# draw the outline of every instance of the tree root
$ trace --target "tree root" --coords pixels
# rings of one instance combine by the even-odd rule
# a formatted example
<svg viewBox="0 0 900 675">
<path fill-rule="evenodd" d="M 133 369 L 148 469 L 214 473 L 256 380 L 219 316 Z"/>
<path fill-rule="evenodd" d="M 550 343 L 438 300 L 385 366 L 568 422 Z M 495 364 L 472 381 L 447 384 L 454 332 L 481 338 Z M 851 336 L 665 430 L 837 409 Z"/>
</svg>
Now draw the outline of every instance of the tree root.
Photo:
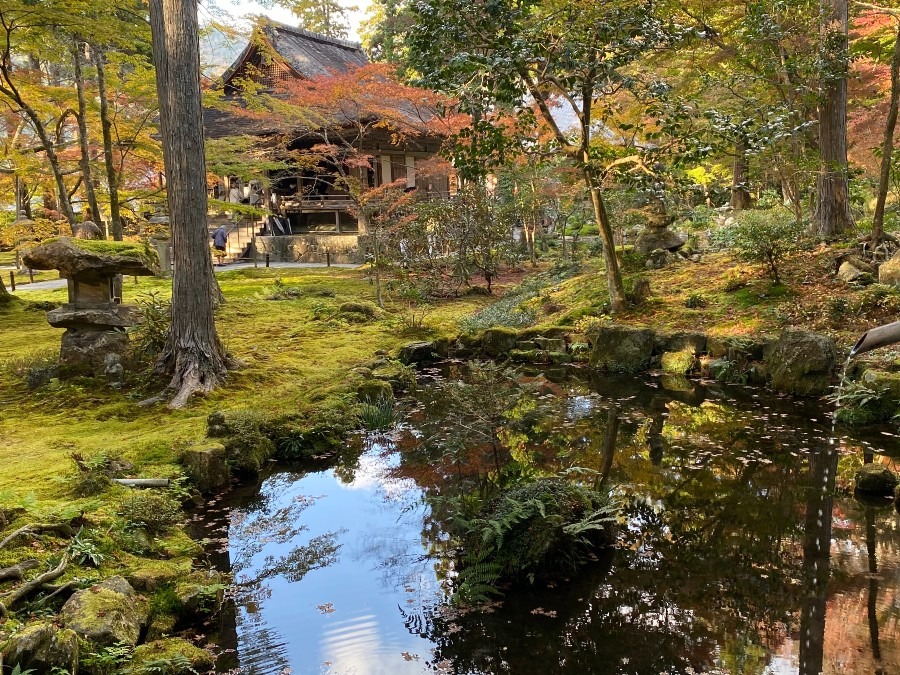
<svg viewBox="0 0 900 675">
<path fill-rule="evenodd" d="M 34 559 L 28 559 L 10 567 L 0 569 L 0 581 L 17 580 L 22 580 L 24 576 L 24 572 L 30 569 L 37 567 L 40 563 Z"/>
<path fill-rule="evenodd" d="M 5 620 L 8 615 L 9 610 L 18 602 L 32 593 L 40 589 L 46 584 L 55 580 L 64 574 L 69 562 L 69 555 L 65 553 L 57 567 L 44 573 L 39 575 L 24 585 L 19 587 L 0 596 L 0 621 Z"/>
<path fill-rule="evenodd" d="M 34 524 L 24 526 L 13 532 L 0 542 L 0 549 L 2 549 L 11 542 L 20 536 L 48 531 L 56 532 L 60 535 L 68 538 L 72 537 L 74 533 L 70 525 L 63 523 L 60 524 L 46 523 Z"/>
</svg>

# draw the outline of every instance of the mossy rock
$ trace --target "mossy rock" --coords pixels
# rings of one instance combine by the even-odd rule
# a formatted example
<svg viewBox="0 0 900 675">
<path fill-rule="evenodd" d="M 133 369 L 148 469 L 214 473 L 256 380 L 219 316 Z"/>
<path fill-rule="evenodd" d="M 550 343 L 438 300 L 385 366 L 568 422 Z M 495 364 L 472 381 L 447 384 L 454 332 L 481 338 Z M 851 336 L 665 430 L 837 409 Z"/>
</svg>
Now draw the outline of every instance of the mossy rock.
<svg viewBox="0 0 900 675">
<path fill-rule="evenodd" d="M 203 547 L 195 540 L 188 535 L 184 530 L 179 527 L 174 527 L 163 536 L 153 540 L 153 548 L 155 552 L 167 559 L 189 558 L 193 558 L 203 553 Z"/>
<path fill-rule="evenodd" d="M 497 358 L 507 355 L 511 350 L 515 348 L 519 335 L 518 331 L 508 328 L 500 327 L 486 329 L 481 336 L 481 348 L 487 355 L 493 358 Z"/>
<path fill-rule="evenodd" d="M 189 574 L 192 568 L 192 561 L 188 558 L 183 558 L 171 560 L 153 560 L 131 556 L 128 556 L 124 576 L 134 589 L 141 592 L 154 592 Z"/>
<path fill-rule="evenodd" d="M 706 352 L 713 358 L 723 358 L 733 361 L 756 361 L 762 359 L 767 345 L 766 341 L 737 336 L 709 336 L 706 341 Z"/>
<path fill-rule="evenodd" d="M 679 351 L 669 352 L 663 353 L 661 359 L 661 367 L 664 373 L 672 375 L 683 375 L 691 371 L 695 362 L 695 353 L 693 347 L 687 347 Z"/>
<path fill-rule="evenodd" d="M 0 653 L 3 661 L 11 666 L 19 665 L 25 672 L 48 673 L 58 669 L 71 673 L 78 672 L 80 646 L 77 634 L 72 630 L 60 628 L 50 623 L 38 623 L 26 627 L 18 631 L 0 644 Z"/>
<path fill-rule="evenodd" d="M 573 355 L 565 352 L 550 351 L 545 354 L 551 364 L 560 365 L 571 364 L 574 360 Z"/>
<path fill-rule="evenodd" d="M 229 486 L 231 478 L 225 446 L 221 444 L 208 444 L 202 447 L 190 448 L 181 453 L 180 461 L 187 475 L 195 487 L 204 495 L 218 492 Z"/>
<path fill-rule="evenodd" d="M 898 485 L 898 478 L 891 470 L 880 464 L 872 464 L 864 464 L 855 474 L 855 491 L 870 495 L 883 495 L 888 496 L 893 495 Z"/>
<path fill-rule="evenodd" d="M 655 339 L 655 349 L 658 353 L 673 352 L 678 352 L 686 350 L 690 350 L 693 355 L 698 355 L 707 351 L 707 345 L 708 339 L 706 335 L 701 333 L 681 332 L 672 334 L 658 334 Z"/>
<path fill-rule="evenodd" d="M 271 440 L 258 431 L 241 436 L 232 436 L 225 439 L 223 445 L 228 461 L 238 474 L 257 474 L 275 454 L 275 445 Z"/>
<path fill-rule="evenodd" d="M 131 675 L 193 675 L 210 671 L 215 667 L 215 659 L 212 654 L 181 638 L 168 638 L 151 642 L 140 646 L 135 650 L 127 671 Z"/>
<path fill-rule="evenodd" d="M 775 390 L 802 396 L 815 396 L 827 392 L 830 386 L 837 360 L 837 350 L 834 340 L 827 336 L 799 330 L 785 330 L 774 344 L 765 350 L 764 363 L 771 377 L 771 385 Z"/>
<path fill-rule="evenodd" d="M 178 618 L 175 614 L 167 612 L 157 612 L 152 615 L 150 624 L 147 629 L 145 639 L 150 642 L 166 638 L 171 636 L 176 632 L 178 625 Z"/>
<path fill-rule="evenodd" d="M 536 349 L 512 349 L 509 353 L 510 360 L 519 363 L 539 363 L 539 351 Z"/>
<path fill-rule="evenodd" d="M 884 396 L 883 396 L 885 407 L 889 406 L 893 407 L 900 404 L 900 373 L 896 372 L 891 372 L 875 369 L 867 369 L 863 374 L 861 378 L 862 382 L 873 389 L 884 391 Z"/>
<path fill-rule="evenodd" d="M 401 360 L 389 359 L 381 359 L 377 365 L 372 364 L 370 373 L 372 378 L 385 381 L 390 383 L 394 389 L 404 391 L 414 391 L 417 383 L 416 376 L 416 372 L 414 368 L 404 364 Z"/>
<path fill-rule="evenodd" d="M 130 584 L 122 577 L 113 577 L 86 589 L 76 592 L 64 605 L 60 613 L 60 620 L 65 627 L 72 630 L 85 640 L 95 645 L 109 647 L 122 643 L 130 645 L 137 644 L 142 630 L 149 618 L 149 603 L 138 596 Z"/>
<path fill-rule="evenodd" d="M 377 316 L 378 310 L 377 306 L 369 302 L 346 302 L 339 305 L 338 310 L 341 315 L 358 315 L 364 317 L 366 321 L 373 319 Z"/>
<path fill-rule="evenodd" d="M 593 345 L 590 361 L 591 366 L 607 371 L 633 373 L 648 369 L 650 365 L 654 343 L 654 334 L 651 330 L 614 325 L 602 327 L 588 336 Z"/>
<path fill-rule="evenodd" d="M 360 402 L 376 403 L 381 400 L 390 401 L 394 401 L 393 389 L 390 382 L 377 379 L 373 379 L 363 382 L 357 386 L 357 396 Z"/>
<path fill-rule="evenodd" d="M 174 588 L 175 603 L 173 608 L 180 618 L 193 618 L 206 616 L 217 610 L 221 605 L 224 599 L 224 591 L 227 585 L 222 574 L 211 572 L 196 572 L 178 581 Z"/>
<path fill-rule="evenodd" d="M 408 365 L 425 363 L 429 363 L 435 360 L 437 355 L 437 350 L 434 342 L 419 341 L 406 344 L 399 349 L 397 359 L 401 364 Z"/>
</svg>

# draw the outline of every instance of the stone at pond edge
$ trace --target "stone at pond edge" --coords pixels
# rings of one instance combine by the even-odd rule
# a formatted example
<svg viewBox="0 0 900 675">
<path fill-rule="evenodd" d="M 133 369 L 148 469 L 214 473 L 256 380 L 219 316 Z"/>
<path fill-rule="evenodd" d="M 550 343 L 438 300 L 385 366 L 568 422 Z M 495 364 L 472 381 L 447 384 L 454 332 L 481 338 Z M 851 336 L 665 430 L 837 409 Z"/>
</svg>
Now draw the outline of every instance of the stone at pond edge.
<svg viewBox="0 0 900 675">
<path fill-rule="evenodd" d="M 486 329 L 481 338 L 481 346 L 484 352 L 489 356 L 494 358 L 503 356 L 510 352 L 516 345 L 519 335 L 517 331 L 509 328 L 499 327 Z"/>
<path fill-rule="evenodd" d="M 690 349 L 695 356 L 704 353 L 707 349 L 707 336 L 701 333 L 691 333 L 685 332 L 668 335 L 659 334 L 655 338 L 655 343 L 654 350 L 660 353 L 667 352 L 677 352 L 686 349 Z"/>
<path fill-rule="evenodd" d="M 3 661 L 11 666 L 20 665 L 24 671 L 32 670 L 37 673 L 50 673 L 55 667 L 74 674 L 78 671 L 79 657 L 79 644 L 77 634 L 71 630 L 58 628 L 50 623 L 42 623 L 27 627 L 10 637 L 2 646 Z"/>
<path fill-rule="evenodd" d="M 377 379 L 365 381 L 357 386 L 357 396 L 360 402 L 375 404 L 381 401 L 394 401 L 393 390 L 390 382 Z"/>
<path fill-rule="evenodd" d="M 896 475 L 885 466 L 878 464 L 865 464 L 855 473 L 855 490 L 861 493 L 872 495 L 877 495 L 892 496 L 898 485 L 898 479 Z"/>
<path fill-rule="evenodd" d="M 767 342 L 748 338 L 732 336 L 709 336 L 705 348 L 710 357 L 717 358 L 724 358 L 733 361 L 762 360 Z"/>
<path fill-rule="evenodd" d="M 207 672 L 215 667 L 215 659 L 210 653 L 181 638 L 169 638 L 152 642 L 139 646 L 134 652 L 130 666 L 133 672 L 150 672 L 147 668 L 154 666 L 153 672 L 162 675 L 190 675 Z"/>
<path fill-rule="evenodd" d="M 64 605 L 60 613 L 60 618 L 64 626 L 72 630 L 81 637 L 94 644 L 107 647 L 122 643 L 133 645 L 137 644 L 142 629 L 149 617 L 149 603 L 138 597 L 131 585 L 122 577 L 117 576 L 75 593 Z"/>
<path fill-rule="evenodd" d="M 884 398 L 888 398 L 891 403 L 900 404 L 900 373 L 895 373 L 883 371 L 875 369 L 867 369 L 863 374 L 861 379 L 863 383 L 878 390 L 884 390 Z"/>
<path fill-rule="evenodd" d="M 780 337 L 765 353 L 764 362 L 770 376 L 772 388 L 778 391 L 805 396 L 820 395 L 828 391 L 837 359 L 837 350 L 833 339 L 827 336 L 798 330 L 785 330 Z"/>
<path fill-rule="evenodd" d="M 665 352 L 661 358 L 661 367 L 664 373 L 672 375 L 683 375 L 689 372 L 693 367 L 695 360 L 694 352 L 692 348 L 688 347 L 679 351 L 669 352 Z"/>
<path fill-rule="evenodd" d="M 212 444 L 202 448 L 191 448 L 184 451 L 180 459 L 187 475 L 201 494 L 208 495 L 222 490 L 229 486 L 231 478 L 225 449 L 222 444 Z"/>
<path fill-rule="evenodd" d="M 405 365 L 427 363 L 435 360 L 436 356 L 436 348 L 434 342 L 414 342 L 401 347 L 398 353 L 398 360 Z"/>
<path fill-rule="evenodd" d="M 614 325 L 601 327 L 597 332 L 589 336 L 593 344 L 590 361 L 590 365 L 603 370 L 619 372 L 638 372 L 647 368 L 650 363 L 654 342 L 654 332 L 648 329 L 640 329 Z"/>
<path fill-rule="evenodd" d="M 566 342 L 564 338 L 535 337 L 533 341 L 539 349 L 550 352 L 566 352 Z"/>
</svg>

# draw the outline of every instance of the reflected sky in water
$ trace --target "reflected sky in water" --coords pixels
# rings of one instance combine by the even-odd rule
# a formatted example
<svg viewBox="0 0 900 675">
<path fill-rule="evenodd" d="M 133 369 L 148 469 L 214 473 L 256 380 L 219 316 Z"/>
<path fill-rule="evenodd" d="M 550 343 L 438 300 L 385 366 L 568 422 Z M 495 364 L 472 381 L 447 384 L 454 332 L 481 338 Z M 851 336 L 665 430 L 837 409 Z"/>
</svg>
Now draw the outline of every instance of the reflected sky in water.
<svg viewBox="0 0 900 675">
<path fill-rule="evenodd" d="M 829 452 L 830 415 L 818 402 L 802 402 L 746 388 L 705 387 L 693 382 L 593 376 L 580 379 L 541 379 L 545 398 L 550 394 L 559 406 L 533 429 L 526 452 L 515 455 L 538 475 L 577 468 L 604 472 L 628 505 L 616 550 L 574 578 L 512 590 L 481 611 L 466 610 L 446 604 L 447 544 L 440 518 L 428 509 L 426 497 L 449 492 L 458 476 L 427 450 L 428 426 L 441 420 L 441 405 L 427 396 L 409 418 L 415 430 L 346 450 L 336 468 L 278 469 L 225 497 L 228 549 L 218 563 L 234 568 L 238 584 L 233 615 L 225 617 L 223 644 L 233 639 L 243 673 L 295 673 L 585 673 L 655 675 L 664 672 L 757 675 L 900 673 L 900 524 L 892 505 L 863 506 L 848 491 L 854 470 L 865 460 L 893 464 L 889 454 L 900 449 L 891 427 L 842 437 L 838 452 Z"/>
</svg>

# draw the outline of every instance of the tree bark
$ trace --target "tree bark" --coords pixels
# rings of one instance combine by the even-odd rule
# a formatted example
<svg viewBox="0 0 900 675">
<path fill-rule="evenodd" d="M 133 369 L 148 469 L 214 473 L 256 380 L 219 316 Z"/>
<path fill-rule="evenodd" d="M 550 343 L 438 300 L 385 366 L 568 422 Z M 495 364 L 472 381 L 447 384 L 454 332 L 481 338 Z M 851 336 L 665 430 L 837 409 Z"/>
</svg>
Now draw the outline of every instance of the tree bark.
<svg viewBox="0 0 900 675">
<path fill-rule="evenodd" d="M 738 141 L 735 145 L 735 154 L 733 164 L 733 178 L 731 190 L 730 206 L 736 210 L 741 210 L 750 208 L 752 204 L 751 196 L 746 184 L 748 168 L 747 163 L 746 147 L 742 141 Z"/>
<path fill-rule="evenodd" d="M 109 195 L 111 231 L 114 240 L 119 241 L 123 240 L 123 232 L 118 191 L 118 177 L 113 156 L 112 123 L 110 118 L 106 87 L 105 64 L 105 55 L 102 49 L 94 47 L 94 61 L 97 71 L 97 81 L 105 164 Z"/>
<path fill-rule="evenodd" d="M 167 196 L 174 247 L 174 264 L 171 323 L 166 344 L 157 361 L 157 371 L 171 375 L 170 390 L 177 392 L 169 405 L 174 408 L 183 407 L 192 393 L 212 391 L 226 374 L 227 356 L 217 334 L 214 318 L 214 299 L 210 289 L 216 285 L 208 243 L 206 173 L 201 99 L 197 0 L 151 0 L 150 7 L 153 55 L 160 106 L 160 125 L 167 179 Z"/>
<path fill-rule="evenodd" d="M 94 182 L 91 174 L 90 155 L 87 121 L 87 108 L 85 96 L 85 86 L 82 68 L 82 57 L 81 51 L 82 44 L 76 35 L 73 41 L 73 47 L 72 51 L 78 106 L 78 114 L 77 118 L 79 133 L 79 142 L 81 154 L 80 163 L 83 179 L 83 183 L 90 213 L 90 219 L 99 225 L 100 215 L 94 187 Z"/>
<path fill-rule="evenodd" d="M 0 306 L 11 303 L 14 298 L 7 290 L 3 281 L 0 277 Z"/>
<path fill-rule="evenodd" d="M 898 115 L 898 101 L 900 101 L 900 24 L 894 44 L 890 67 L 891 85 L 888 114 L 883 135 L 882 152 L 877 198 L 873 222 L 871 240 L 872 246 L 878 246 L 884 238 L 884 214 L 888 190 L 889 186 L 894 133 Z"/>
<path fill-rule="evenodd" d="M 850 210 L 847 165 L 846 123 L 848 43 L 848 0 L 831 0 L 826 6 L 823 21 L 823 38 L 826 42 L 819 108 L 819 140 L 820 164 L 817 180 L 816 200 L 813 215 L 813 227 L 816 234 L 825 237 L 831 237 L 848 232 L 854 227 Z"/>
<path fill-rule="evenodd" d="M 603 250 L 610 303 L 610 309 L 613 314 L 623 312 L 626 307 L 626 300 L 620 271 L 615 251 L 614 237 L 612 229 L 599 188 L 589 166 L 583 165 L 583 175 L 590 194 L 595 217 L 603 245 Z"/>
</svg>

